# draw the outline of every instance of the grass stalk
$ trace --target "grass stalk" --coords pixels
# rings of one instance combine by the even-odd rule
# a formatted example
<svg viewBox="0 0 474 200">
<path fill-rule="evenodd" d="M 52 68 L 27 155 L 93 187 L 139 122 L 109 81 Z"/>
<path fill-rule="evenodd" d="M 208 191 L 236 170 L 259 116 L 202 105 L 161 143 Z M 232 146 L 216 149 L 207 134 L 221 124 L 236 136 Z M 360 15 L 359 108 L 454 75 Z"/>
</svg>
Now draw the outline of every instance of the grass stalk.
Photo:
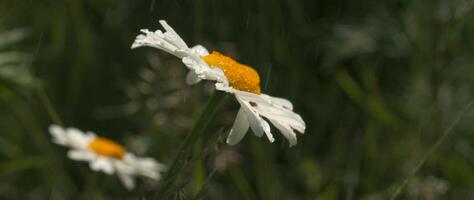
<svg viewBox="0 0 474 200">
<path fill-rule="evenodd" d="M 188 134 L 178 148 L 178 152 L 175 158 L 169 168 L 163 180 L 163 184 L 161 188 L 155 196 L 155 199 L 161 199 L 167 195 L 170 191 L 174 183 L 177 179 L 179 175 L 189 162 L 192 159 L 193 155 L 199 155 L 198 150 L 199 152 L 203 149 L 196 149 L 196 144 L 204 142 L 199 140 L 201 140 L 205 131 L 212 120 L 214 116 L 222 102 L 225 96 L 224 92 L 214 92 L 207 105 L 203 112 L 194 126 L 190 134 Z M 201 188 L 198 184 L 193 187 L 196 187 Z M 199 161 L 194 162 L 199 164 Z M 193 154 L 193 150 L 195 151 Z M 198 183 L 202 183 L 202 181 Z M 198 189 L 195 190 L 199 191 Z"/>
<path fill-rule="evenodd" d="M 442 143 L 452 132 L 455 126 L 459 123 L 466 113 L 472 106 L 474 102 L 474 100 L 471 100 L 465 107 L 452 123 L 449 126 L 444 132 L 440 138 L 434 143 L 426 153 L 413 169 L 412 169 L 408 175 L 403 181 L 397 188 L 390 198 L 391 200 L 395 200 L 401 192 L 403 189 L 408 183 L 410 178 L 412 178 L 421 167 L 431 155 Z"/>
</svg>

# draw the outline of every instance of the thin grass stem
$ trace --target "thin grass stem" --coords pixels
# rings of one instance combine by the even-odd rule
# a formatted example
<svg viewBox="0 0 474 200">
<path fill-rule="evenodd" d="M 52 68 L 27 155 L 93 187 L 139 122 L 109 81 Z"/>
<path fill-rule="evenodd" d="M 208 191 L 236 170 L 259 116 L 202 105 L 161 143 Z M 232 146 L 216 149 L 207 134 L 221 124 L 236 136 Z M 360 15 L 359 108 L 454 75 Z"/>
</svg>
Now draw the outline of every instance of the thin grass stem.
<svg viewBox="0 0 474 200">
<path fill-rule="evenodd" d="M 390 199 L 395 200 L 401 192 L 403 189 L 408 183 L 410 178 L 412 178 L 421 167 L 431 155 L 442 143 L 450 134 L 454 128 L 461 120 L 469 109 L 470 109 L 474 102 L 474 100 L 471 100 L 465 107 L 452 123 L 449 126 L 444 132 L 440 138 L 434 143 L 422 158 L 403 181 L 397 188 L 393 194 Z"/>
<path fill-rule="evenodd" d="M 215 114 L 222 102 L 225 96 L 225 93 L 219 92 L 214 92 L 207 105 L 197 122 L 195 124 L 190 134 L 188 134 L 178 148 L 178 152 L 175 158 L 169 168 L 163 180 L 163 184 L 160 190 L 155 194 L 155 199 L 162 199 L 169 191 L 178 177 L 179 174 L 183 169 L 187 163 L 190 163 L 193 155 L 198 155 L 198 153 L 193 153 L 196 142 L 200 141 L 200 139 L 203 135 L 208 126 L 214 117 Z"/>
<path fill-rule="evenodd" d="M 56 124 L 63 126 L 63 123 L 59 116 L 59 115 L 55 109 L 46 93 L 42 87 L 39 87 L 37 90 L 38 95 L 49 116 L 51 117 L 52 121 Z"/>
</svg>

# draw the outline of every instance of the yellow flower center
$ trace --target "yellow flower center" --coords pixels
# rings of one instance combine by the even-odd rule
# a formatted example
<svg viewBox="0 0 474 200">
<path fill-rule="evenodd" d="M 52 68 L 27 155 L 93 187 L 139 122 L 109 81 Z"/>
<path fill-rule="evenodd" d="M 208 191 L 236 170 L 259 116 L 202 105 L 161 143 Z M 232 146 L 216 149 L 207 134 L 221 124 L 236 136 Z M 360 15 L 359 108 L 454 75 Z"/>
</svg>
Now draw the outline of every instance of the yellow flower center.
<svg viewBox="0 0 474 200">
<path fill-rule="evenodd" d="M 91 150 L 100 155 L 104 156 L 118 159 L 122 159 L 125 153 L 125 149 L 120 145 L 108 139 L 100 137 L 98 137 L 91 141 L 88 146 Z"/>
<path fill-rule="evenodd" d="M 258 94 L 262 93 L 259 85 L 260 81 L 260 78 L 256 70 L 249 66 L 239 63 L 231 58 L 224 55 L 218 52 L 214 51 L 212 53 L 201 58 L 211 67 L 212 67 L 221 69 L 228 80 L 230 85 L 231 86 L 239 90 Z"/>
</svg>

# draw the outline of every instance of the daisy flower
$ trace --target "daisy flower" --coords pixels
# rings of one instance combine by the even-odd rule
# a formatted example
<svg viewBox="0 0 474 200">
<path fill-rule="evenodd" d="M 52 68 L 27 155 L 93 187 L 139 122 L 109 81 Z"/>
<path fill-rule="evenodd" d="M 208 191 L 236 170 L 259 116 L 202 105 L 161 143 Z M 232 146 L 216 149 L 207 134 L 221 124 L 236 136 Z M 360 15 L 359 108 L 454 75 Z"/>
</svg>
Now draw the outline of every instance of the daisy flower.
<svg viewBox="0 0 474 200">
<path fill-rule="evenodd" d="M 165 171 L 165 166 L 152 158 L 145 158 L 137 157 L 133 154 L 126 151 L 124 147 L 111 140 L 97 136 L 91 132 L 87 132 L 85 133 L 78 129 L 74 128 L 67 128 L 65 129 L 57 125 L 50 125 L 49 131 L 53 138 L 52 139 L 54 143 L 71 148 L 68 153 L 68 157 L 73 160 L 90 162 L 89 163 L 90 168 L 95 171 L 101 171 L 110 175 L 116 173 L 121 181 L 128 190 L 132 190 L 135 186 L 134 179 L 135 176 L 143 176 L 155 180 L 159 180 L 161 176 L 160 172 Z"/>
<path fill-rule="evenodd" d="M 157 48 L 167 52 L 181 59 L 190 71 L 187 75 L 186 80 L 187 84 L 194 84 L 202 80 L 208 80 L 215 81 L 216 89 L 233 94 L 241 106 L 226 141 L 228 144 L 233 145 L 241 141 L 250 128 L 253 130 L 254 134 L 260 137 L 266 135 L 270 142 L 275 142 L 268 121 L 274 125 L 282 133 L 284 137 L 288 139 L 290 146 L 296 145 L 297 141 L 295 130 L 303 134 L 305 130 L 305 123 L 298 113 L 293 112 L 293 106 L 291 102 L 285 99 L 271 96 L 262 93 L 260 86 L 260 78 L 258 72 L 251 67 L 237 62 L 231 58 L 216 51 L 209 53 L 207 49 L 200 45 L 189 48 L 183 40 L 164 20 L 159 20 L 165 31 L 158 30 L 154 32 L 145 29 L 141 30 L 142 34 L 138 35 L 132 45 L 132 49 L 145 46 Z"/>
</svg>

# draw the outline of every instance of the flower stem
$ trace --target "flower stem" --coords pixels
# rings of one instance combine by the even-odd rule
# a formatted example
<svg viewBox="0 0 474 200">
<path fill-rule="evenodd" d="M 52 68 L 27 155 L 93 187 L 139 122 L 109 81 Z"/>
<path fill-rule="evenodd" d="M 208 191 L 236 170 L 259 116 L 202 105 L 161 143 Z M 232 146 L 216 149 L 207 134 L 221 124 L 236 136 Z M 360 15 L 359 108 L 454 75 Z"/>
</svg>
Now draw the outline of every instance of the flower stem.
<svg viewBox="0 0 474 200">
<path fill-rule="evenodd" d="M 164 178 L 162 187 L 155 196 L 155 199 L 162 199 L 168 193 L 172 191 L 172 187 L 177 178 L 179 173 L 186 167 L 186 164 L 189 164 L 192 159 L 193 155 L 198 155 L 197 153 L 193 153 L 193 149 L 194 151 L 197 143 L 203 143 L 204 133 L 222 102 L 226 94 L 222 92 L 214 92 L 211 98 L 203 112 L 194 126 L 190 134 L 188 134 L 184 140 L 180 145 L 178 149 L 178 152 L 174 160 L 170 166 Z"/>
</svg>

